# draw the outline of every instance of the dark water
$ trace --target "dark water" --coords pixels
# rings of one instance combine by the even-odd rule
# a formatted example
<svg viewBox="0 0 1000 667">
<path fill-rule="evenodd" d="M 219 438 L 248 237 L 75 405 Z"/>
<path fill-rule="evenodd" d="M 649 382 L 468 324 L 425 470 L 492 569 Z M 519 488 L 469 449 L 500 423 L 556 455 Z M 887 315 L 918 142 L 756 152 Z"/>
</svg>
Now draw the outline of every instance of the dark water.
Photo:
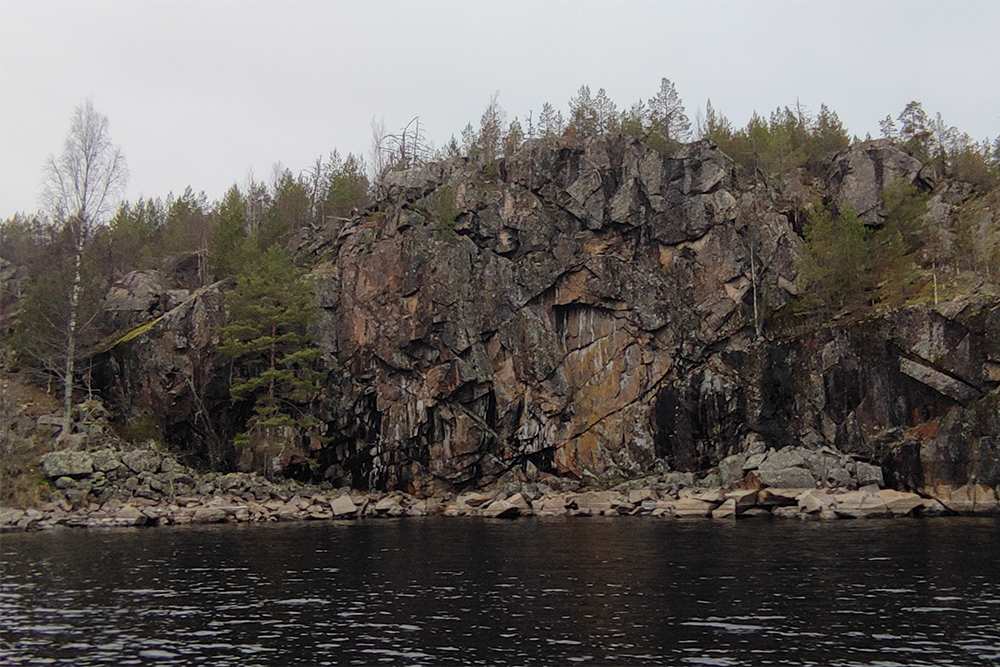
<svg viewBox="0 0 1000 667">
<path fill-rule="evenodd" d="M 2 535 L 1 663 L 94 665 L 477 664 L 904 665 L 1000 664 L 1000 521 L 993 519 L 902 520 L 808 524 L 791 521 L 747 521 L 732 525 L 621 518 L 532 519 L 509 522 L 433 518 L 346 524 L 318 523 L 47 532 Z"/>
</svg>

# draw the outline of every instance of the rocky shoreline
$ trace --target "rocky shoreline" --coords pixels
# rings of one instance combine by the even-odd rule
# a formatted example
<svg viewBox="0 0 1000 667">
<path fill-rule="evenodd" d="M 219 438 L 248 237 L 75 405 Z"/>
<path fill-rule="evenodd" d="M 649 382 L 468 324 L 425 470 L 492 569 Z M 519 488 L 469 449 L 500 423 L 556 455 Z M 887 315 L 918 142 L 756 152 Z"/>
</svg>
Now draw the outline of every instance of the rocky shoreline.
<svg viewBox="0 0 1000 667">
<path fill-rule="evenodd" d="M 528 516 L 646 516 L 663 519 L 704 518 L 730 520 L 758 517 L 819 520 L 955 515 L 1000 514 L 997 490 L 984 485 L 939 486 L 916 493 L 885 488 L 880 468 L 827 447 L 816 450 L 789 447 L 729 456 L 711 473 L 697 481 L 692 473 L 664 471 L 605 489 L 588 488 L 578 481 L 554 476 L 538 483 L 513 479 L 492 488 L 420 498 L 403 492 L 369 492 L 295 483 L 290 479 L 276 484 L 254 473 L 197 473 L 151 445 L 125 451 L 114 447 L 90 451 L 62 450 L 43 456 L 42 467 L 54 487 L 50 501 L 34 509 L 0 508 L 0 532 L 54 529 L 60 527 L 112 527 L 434 516 L 506 519 Z"/>
</svg>

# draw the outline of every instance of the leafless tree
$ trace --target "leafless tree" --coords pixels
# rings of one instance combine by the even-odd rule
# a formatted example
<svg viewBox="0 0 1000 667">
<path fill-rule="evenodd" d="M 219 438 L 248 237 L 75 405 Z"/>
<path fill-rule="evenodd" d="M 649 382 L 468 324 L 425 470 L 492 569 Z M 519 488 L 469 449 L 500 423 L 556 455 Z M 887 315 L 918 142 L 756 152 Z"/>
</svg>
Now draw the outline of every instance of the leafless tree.
<svg viewBox="0 0 1000 667">
<path fill-rule="evenodd" d="M 111 143 L 108 118 L 94 110 L 91 100 L 87 98 L 74 112 L 62 154 L 58 158 L 51 156 L 44 169 L 45 177 L 42 201 L 52 211 L 54 220 L 68 227 L 74 242 L 72 255 L 73 275 L 69 296 L 68 320 L 66 324 L 66 362 L 64 384 L 64 416 L 63 433 L 68 434 L 71 427 L 74 369 L 77 342 L 78 310 L 81 288 L 81 259 L 88 238 L 97 225 L 101 224 L 113 210 L 124 193 L 128 178 L 127 164 L 120 148 Z"/>
</svg>

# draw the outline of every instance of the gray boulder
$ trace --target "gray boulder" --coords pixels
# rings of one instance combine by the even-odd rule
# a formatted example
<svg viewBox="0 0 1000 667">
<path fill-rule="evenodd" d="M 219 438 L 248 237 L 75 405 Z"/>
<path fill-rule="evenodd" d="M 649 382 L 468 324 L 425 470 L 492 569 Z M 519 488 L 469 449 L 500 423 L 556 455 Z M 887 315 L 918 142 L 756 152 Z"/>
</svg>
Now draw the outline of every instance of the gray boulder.
<svg viewBox="0 0 1000 667">
<path fill-rule="evenodd" d="M 784 468 L 775 470 L 771 469 L 759 469 L 756 473 L 762 483 L 768 486 L 778 488 L 816 488 L 816 481 L 807 469 L 795 467 L 790 468 Z"/>
<path fill-rule="evenodd" d="M 42 415 L 36 419 L 36 433 L 41 437 L 55 437 L 62 431 L 63 421 L 61 416 L 55 415 Z"/>
<path fill-rule="evenodd" d="M 90 475 L 94 470 L 92 457 L 89 453 L 69 450 L 61 450 L 45 455 L 41 460 L 42 466 L 46 476 L 52 479 L 63 477 L 80 477 Z"/>
<path fill-rule="evenodd" d="M 771 451 L 766 458 L 758 467 L 758 471 L 773 471 L 782 470 L 790 468 L 806 468 L 806 459 L 800 451 L 790 447 L 786 447 L 778 451 Z"/>
<path fill-rule="evenodd" d="M 856 464 L 856 473 L 857 483 L 859 487 L 866 486 L 870 484 L 877 484 L 880 488 L 884 486 L 883 472 L 881 468 L 859 460 Z"/>
<path fill-rule="evenodd" d="M 748 456 L 744 453 L 728 456 L 719 463 L 719 476 L 722 487 L 730 487 L 736 482 L 744 478 L 744 467 Z"/>
<path fill-rule="evenodd" d="M 157 452 L 150 450 L 133 450 L 122 454 L 121 459 L 125 466 L 126 466 L 135 473 L 150 472 L 154 473 L 158 471 L 161 464 L 162 456 Z"/>
</svg>

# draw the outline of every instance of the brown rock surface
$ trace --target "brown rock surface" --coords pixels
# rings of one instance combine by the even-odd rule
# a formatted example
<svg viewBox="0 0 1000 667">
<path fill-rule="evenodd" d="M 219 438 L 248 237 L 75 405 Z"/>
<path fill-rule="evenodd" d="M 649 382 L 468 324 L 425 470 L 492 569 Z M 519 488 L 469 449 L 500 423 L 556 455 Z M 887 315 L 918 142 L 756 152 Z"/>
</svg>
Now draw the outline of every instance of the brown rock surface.
<svg viewBox="0 0 1000 667">
<path fill-rule="evenodd" d="M 616 136 L 588 141 L 529 142 L 487 174 L 474 160 L 453 159 L 389 175 L 382 198 L 351 221 L 302 232 L 301 260 L 314 264 L 314 291 L 324 312 L 316 330 L 329 378 L 314 412 L 325 424 L 330 442 L 316 445 L 317 477 L 341 485 L 427 495 L 479 488 L 499 480 L 538 481 L 551 475 L 599 484 L 646 474 L 661 462 L 674 470 L 704 473 L 720 465 L 727 484 L 747 470 L 752 483 L 836 487 L 857 481 L 860 463 L 874 466 L 863 479 L 910 490 L 941 484 L 1000 483 L 1000 303 L 985 297 L 914 306 L 822 327 L 768 321 L 758 332 L 755 308 L 779 309 L 793 299 L 801 239 L 792 222 L 802 216 L 747 182 L 732 162 L 708 142 L 695 142 L 663 155 L 634 138 Z M 145 324 L 107 341 L 95 359 L 95 381 L 117 415 L 134 416 L 148 410 L 177 446 L 193 447 L 215 468 L 235 459 L 229 440 L 242 419 L 228 401 L 228 376 L 212 335 L 222 321 L 222 283 L 192 290 L 163 276 L 134 275 L 115 289 L 115 317 Z M 838 206 L 851 205 L 873 224 L 881 216 L 878 192 L 897 180 L 938 187 L 918 162 L 885 141 L 860 143 L 836 156 L 816 190 Z M 756 444 L 769 448 L 830 446 L 856 456 L 856 461 L 787 461 L 769 468 L 769 455 L 747 468 Z M 453 220 L 441 220 L 440 210 L 457 210 Z"/>
</svg>

